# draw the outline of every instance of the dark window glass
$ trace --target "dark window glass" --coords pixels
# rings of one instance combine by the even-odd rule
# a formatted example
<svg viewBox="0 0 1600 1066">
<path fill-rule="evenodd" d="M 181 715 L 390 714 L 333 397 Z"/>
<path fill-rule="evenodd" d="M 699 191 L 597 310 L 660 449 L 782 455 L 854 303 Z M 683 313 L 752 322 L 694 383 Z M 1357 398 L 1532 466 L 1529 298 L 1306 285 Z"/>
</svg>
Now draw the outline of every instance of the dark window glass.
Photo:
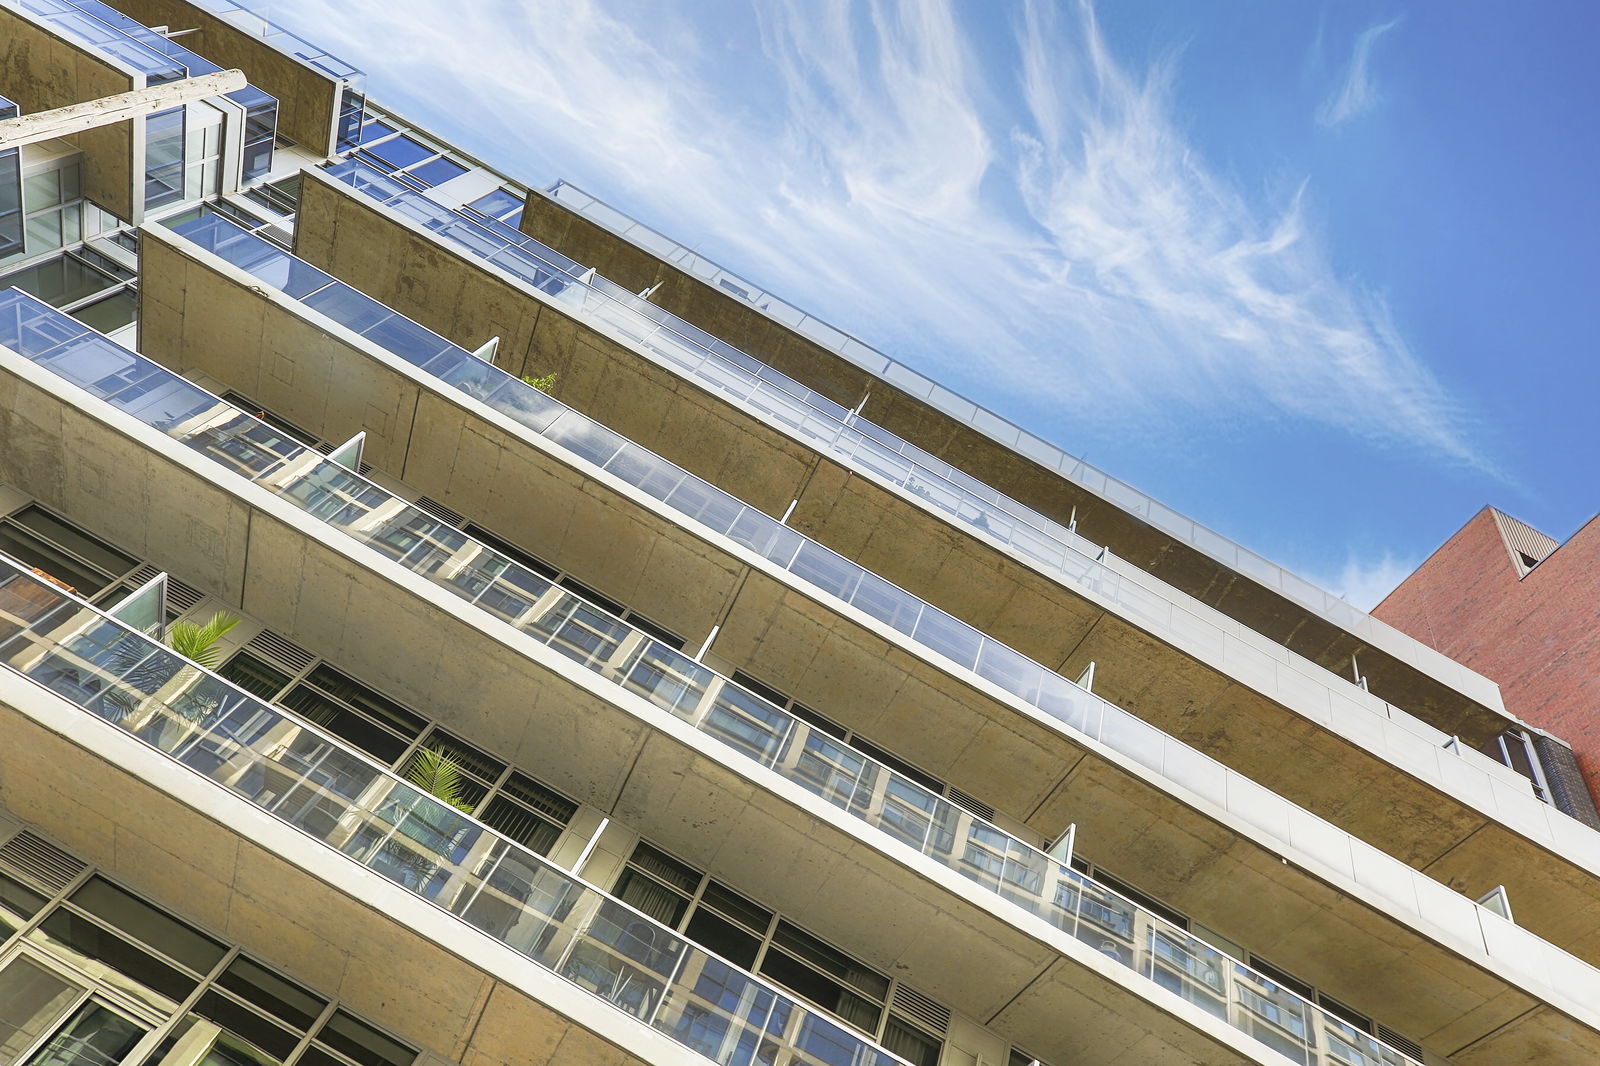
<svg viewBox="0 0 1600 1066">
<path fill-rule="evenodd" d="M 324 1000 L 241 955 L 218 977 L 219 984 L 279 1019 L 302 1031 L 310 1028 L 326 1005 Z"/>
<path fill-rule="evenodd" d="M 640 841 L 629 861 L 663 881 L 687 893 L 694 893 L 701 879 L 701 872 L 647 843 Z"/>
<path fill-rule="evenodd" d="M 686 927 L 686 935 L 694 942 L 741 967 L 748 968 L 754 964 L 760 943 L 758 937 L 702 907 L 698 908 Z"/>
<path fill-rule="evenodd" d="M 231 405 L 254 414 L 256 418 L 306 446 L 313 447 L 318 443 L 318 438 L 314 435 L 264 408 L 251 399 L 233 391 L 223 393 L 220 398 Z"/>
<path fill-rule="evenodd" d="M 72 525 L 52 515 L 35 505 L 31 505 L 12 515 L 12 520 L 109 574 L 120 575 L 134 568 L 139 561 Z"/>
<path fill-rule="evenodd" d="M 416 1051 L 359 1021 L 343 1011 L 338 1011 L 329 1021 L 316 1039 L 366 1066 L 408 1066 L 416 1057 Z"/>
<path fill-rule="evenodd" d="M 0 940 L 18 928 L 41 909 L 47 901 L 44 897 L 5 876 L 0 874 Z"/>
<path fill-rule="evenodd" d="M 645 874 L 630 867 L 624 869 L 613 889 L 613 893 L 618 899 L 662 923 L 675 928 L 687 910 L 689 899 Z"/>
<path fill-rule="evenodd" d="M 564 825 L 570 822 L 577 810 L 578 805 L 520 772 L 513 771 L 502 786 L 502 791 L 512 795 Z"/>
<path fill-rule="evenodd" d="M 493 784 L 506 769 L 506 765 L 479 749 L 447 733 L 437 729 L 430 733 L 423 746 L 442 751 L 450 756 L 466 771 L 486 784 Z"/>
<path fill-rule="evenodd" d="M 838 1012 L 845 989 L 841 984 L 796 960 L 784 952 L 770 947 L 760 967 L 761 973 L 808 1000 L 831 1012 Z"/>
<path fill-rule="evenodd" d="M 1251 967 L 1274 983 L 1297 994 L 1308 1001 L 1314 996 L 1314 990 L 1311 986 L 1274 966 L 1258 957 L 1251 955 L 1248 960 Z"/>
<path fill-rule="evenodd" d="M 606 597 L 571 577 L 562 577 L 560 581 L 561 586 L 586 600 L 603 611 L 620 618 L 626 609 L 622 605 Z"/>
<path fill-rule="evenodd" d="M 199 973 L 207 973 L 226 952 L 225 946 L 160 910 L 95 876 L 69 897 L 72 903 L 183 965 Z"/>
<path fill-rule="evenodd" d="M 396 735 L 305 684 L 299 684 L 286 693 L 280 702 L 290 710 L 352 744 L 387 765 L 392 765 L 403 754 L 409 743 L 408 739 Z"/>
<path fill-rule="evenodd" d="M 301 1040 L 297 1034 L 212 989 L 204 994 L 195 1008 L 195 1012 L 278 1059 L 284 1059 Z"/>
<path fill-rule="evenodd" d="M 113 583 L 109 579 L 56 549 L 44 544 L 29 534 L 8 525 L 0 525 L 0 551 L 40 570 L 70 587 L 81 596 L 91 596 Z"/>
<path fill-rule="evenodd" d="M 849 742 L 850 746 L 887 766 L 894 771 L 936 793 L 942 794 L 946 784 L 938 778 L 921 770 L 879 747 L 856 735 Z"/>
<path fill-rule="evenodd" d="M 1188 930 L 1190 926 L 1188 917 L 1101 870 L 1096 868 L 1095 876 L 1099 881 L 1120 895 L 1146 908 L 1183 930 Z"/>
<path fill-rule="evenodd" d="M 71 316 L 90 328 L 102 333 L 108 333 L 130 324 L 136 320 L 138 309 L 138 298 L 133 292 L 123 291 L 71 312 Z"/>
<path fill-rule="evenodd" d="M 764 936 L 772 918 L 772 912 L 712 879 L 707 885 L 702 896 L 702 906 L 710 905 L 726 916 L 734 919 L 749 928 Z"/>
<path fill-rule="evenodd" d="M 477 812 L 477 816 L 486 824 L 538 854 L 547 855 L 561 835 L 561 828 L 528 808 L 504 796 L 496 796 L 485 808 Z"/>
<path fill-rule="evenodd" d="M 198 981 L 160 960 L 151 954 L 69 910 L 61 909 L 42 922 L 41 928 L 45 934 L 74 951 L 103 963 L 139 983 L 175 1001 L 180 1001 L 194 990 Z"/>
<path fill-rule="evenodd" d="M 684 648 L 685 640 L 671 631 L 646 618 L 630 611 L 627 616 L 627 621 L 636 628 L 671 648 L 680 651 Z"/>
<path fill-rule="evenodd" d="M 310 673 L 309 680 L 322 689 L 406 736 L 416 738 L 428 724 L 427 719 L 323 663 Z"/>
<path fill-rule="evenodd" d="M 247 653 L 241 651 L 234 656 L 218 671 L 221 675 L 247 691 L 261 698 L 270 700 L 278 694 L 290 680 L 289 675 Z"/>
<path fill-rule="evenodd" d="M 883 1046 L 915 1066 L 937 1066 L 941 1044 L 939 1040 L 911 1026 L 895 1016 L 891 1016 L 884 1029 Z"/>
<path fill-rule="evenodd" d="M 774 942 L 816 967 L 841 979 L 881 1001 L 887 994 L 889 984 L 887 978 L 863 966 L 850 957 L 786 921 L 780 919 L 774 934 Z"/>
</svg>

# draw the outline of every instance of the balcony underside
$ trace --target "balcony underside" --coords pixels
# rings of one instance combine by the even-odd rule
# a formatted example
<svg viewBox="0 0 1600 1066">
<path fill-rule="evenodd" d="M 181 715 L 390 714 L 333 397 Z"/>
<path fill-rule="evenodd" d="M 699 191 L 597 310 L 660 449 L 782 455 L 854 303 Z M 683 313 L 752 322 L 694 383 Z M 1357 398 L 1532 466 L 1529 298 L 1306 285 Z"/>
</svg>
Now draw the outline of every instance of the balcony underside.
<svg viewBox="0 0 1600 1066">
<path fill-rule="evenodd" d="M 565 659 L 406 574 L 385 574 L 380 556 L 335 534 L 307 533 L 316 524 L 270 496 L 248 502 L 231 490 L 232 474 L 200 475 L 186 452 L 170 458 L 8 373 L 0 377 L 0 405 L 9 413 L 0 475 L 93 530 L 103 530 L 134 550 L 419 706 L 454 732 L 613 815 L 689 861 L 723 872 L 731 883 L 884 969 L 899 973 L 971 1017 L 1039 1034 L 1035 1052 L 1062 1062 L 1072 1053 L 1107 1062 L 1137 1046 L 1137 1058 L 1153 1062 L 1245 1062 L 1267 1053 L 1244 1037 L 1241 1051 L 1183 1019 L 1182 1010 L 1198 1012 L 1048 927 L 779 780 L 751 779 L 741 757 L 665 715 L 653 729 L 647 704 L 567 664 Z M 1456 964 L 1475 1003 L 1488 988 L 1473 966 Z M 1126 1026 L 1099 1026 L 1103 1002 L 1116 1002 Z"/>
<path fill-rule="evenodd" d="M 523 231 L 634 292 L 660 284 L 652 301 L 848 408 L 870 393 L 866 417 L 1008 495 L 1064 524 L 1075 513 L 1082 534 L 1253 629 L 1337 672 L 1357 653 L 1374 689 L 1449 733 L 1468 736 L 1498 732 L 1500 716 L 1405 661 L 1368 646 L 1326 620 L 1068 480 L 1011 451 L 990 438 L 776 322 L 742 300 L 675 267 L 535 192 L 530 194 L 520 223 Z M 304 255 L 383 301 L 386 293 L 415 300 L 413 316 L 441 332 L 472 328 L 474 305 L 426 299 L 428 278 L 399 280 L 392 264 L 362 257 L 349 245 L 337 246 L 320 225 L 308 234 Z M 543 317 L 515 336 L 511 351 L 534 367 L 568 353 L 537 335 L 552 324 Z M 562 383 L 582 389 L 583 367 L 573 366 L 578 381 Z M 360 270 L 351 276 L 329 266 L 334 262 Z M 322 195 L 312 194 L 319 207 L 329 211 Z M 593 393 L 576 392 L 586 403 Z"/>
<path fill-rule="evenodd" d="M 738 756 L 675 734 L 676 718 L 659 723 L 595 693 L 600 681 L 569 677 L 530 640 L 452 600 L 337 534 L 308 532 L 305 518 L 258 489 L 241 499 L 242 482 L 217 468 L 195 470 L 196 458 L 160 436 L 142 445 L 97 416 L 8 373 L 0 408 L 10 412 L 2 476 L 72 516 L 424 709 L 451 729 L 570 793 L 622 818 L 661 843 L 884 968 L 893 967 L 972 1017 L 999 1020 L 1019 1033 L 1057 1029 L 1064 1005 L 1042 995 L 1039 977 L 1057 954 L 979 904 L 911 875 L 885 852 L 820 816 L 808 795 L 792 801 L 753 784 Z M 1099 751 L 1086 754 L 1054 733 L 1056 766 L 1071 769 L 1056 799 L 1099 847 L 1143 871 L 1165 871 L 1182 883 L 1175 900 L 1220 929 L 1252 930 L 1252 940 L 1273 945 L 1279 963 L 1330 977 L 1323 984 L 1437 1046 L 1453 1050 L 1503 1026 L 1531 1023 L 1534 1001 L 1498 978 L 1278 857 L 1240 832 L 1148 783 L 1141 772 Z M 837 908 L 838 893 L 873 882 L 889 893 L 878 910 Z M 1392 962 L 1396 950 L 1429 962 L 1426 988 Z M 533 479 L 555 511 L 567 508 L 559 475 Z M 971 946 L 960 974 L 946 967 L 952 942 Z M 983 739 L 1004 754 L 1015 735 L 996 727 Z M 939 691 L 930 686 L 906 708 L 927 706 Z M 1049 731 L 1013 712 L 1015 723 L 1043 736 Z M 881 644 L 876 662 L 909 655 Z M 1002 781 L 1013 768 L 997 756 L 992 773 Z M 752 570 L 744 587 L 776 582 Z M 271 333 L 294 344 L 293 322 Z M 1056 1044 L 1034 1042 L 1035 1053 L 1049 1054 Z"/>
<path fill-rule="evenodd" d="M 200 6 L 180 0 L 109 0 L 112 6 L 145 25 L 199 30 L 183 39 L 185 46 L 222 67 L 244 69 L 253 84 L 279 100 L 279 133 L 317 154 L 331 154 L 334 119 L 342 88 L 336 80 L 285 54 L 267 41 L 247 33 Z"/>
<path fill-rule="evenodd" d="M 201 371 L 331 440 L 367 431 L 367 459 L 697 643 L 721 624 L 711 658 L 759 677 L 1036 829 L 1042 842 L 1077 821 L 1083 853 L 1226 932 L 1230 925 L 1192 905 L 1212 900 L 1182 864 L 1167 863 L 1164 849 L 1126 839 L 1122 823 L 1085 805 L 1095 788 L 1079 779 L 1080 749 L 1051 726 L 1030 720 L 801 592 L 583 474 L 432 387 L 425 387 L 399 360 L 377 360 L 189 256 L 158 231 L 146 234 L 143 333 L 146 352 L 180 371 Z M 1002 622 L 996 637 L 1033 647 L 1037 658 L 1073 678 L 1094 660 L 1098 693 L 1439 881 L 1475 897 L 1505 883 L 1524 926 L 1590 961 L 1600 960 L 1600 879 L 1469 806 L 1135 627 L 1068 587 L 1049 582 L 1007 555 L 957 533 L 892 493 L 824 461 L 809 483 L 843 482 L 826 522 L 842 532 L 839 547 L 872 569 L 914 571 L 919 584 L 948 585 L 973 606 L 979 623 Z M 1247 943 L 1249 923 L 1230 927 Z"/>
<path fill-rule="evenodd" d="M 27 114 L 75 104 L 129 91 L 135 86 L 131 76 L 95 54 L 45 30 L 39 24 L 14 11 L 0 7 L 0 87 Z M 134 138 L 132 123 L 120 122 L 75 134 L 72 143 L 83 151 L 82 189 L 85 196 L 121 218 L 135 216 L 132 192 L 136 173 L 142 174 L 142 166 L 135 168 L 135 145 L 143 146 L 143 137 Z"/>
<path fill-rule="evenodd" d="M 418 1045 L 465 1064 L 520 1066 L 693 1066 L 704 1061 L 593 1000 L 529 962 L 351 861 L 323 847 L 54 695 L 7 671 L 0 671 L 0 774 L 5 809 L 38 827 L 114 877 L 225 937 Z M 598 1032 L 573 1020 L 599 1021 Z"/>
</svg>

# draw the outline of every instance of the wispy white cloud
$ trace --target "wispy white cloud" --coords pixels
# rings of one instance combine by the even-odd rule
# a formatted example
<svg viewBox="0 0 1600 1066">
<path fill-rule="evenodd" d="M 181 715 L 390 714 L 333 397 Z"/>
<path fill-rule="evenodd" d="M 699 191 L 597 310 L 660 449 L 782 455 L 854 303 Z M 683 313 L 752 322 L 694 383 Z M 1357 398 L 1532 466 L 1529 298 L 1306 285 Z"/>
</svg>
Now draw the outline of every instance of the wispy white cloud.
<svg viewBox="0 0 1600 1066">
<path fill-rule="evenodd" d="M 1399 18 L 1371 26 L 1357 36 L 1349 63 L 1345 68 L 1342 83 L 1326 99 L 1317 111 L 1317 121 L 1324 126 L 1337 126 L 1372 110 L 1380 102 L 1381 94 L 1371 70 L 1373 50 L 1380 39 L 1399 24 Z"/>
<path fill-rule="evenodd" d="M 894 355 L 1060 437 L 1059 425 L 1086 423 L 1106 432 L 1176 425 L 1307 423 L 1461 462 L 1477 463 L 1467 419 L 1403 338 L 1382 295 L 1333 269 L 1316 233 L 1314 186 L 1304 178 L 1266 195 L 1242 188 L 1210 168 L 1187 135 L 1174 91 L 1175 55 L 1139 69 L 1112 55 L 1090 5 L 1019 1 L 1007 23 L 978 35 L 962 19 L 997 17 L 947 0 L 774 0 L 754 7 L 591 0 L 442 4 L 434 0 L 346 0 L 337 26 L 313 0 L 280 0 L 278 12 L 376 72 L 375 98 L 461 139 L 508 172 L 534 182 L 572 175 L 661 228 L 702 245 L 770 290 L 826 313 Z M 1364 84 L 1371 43 L 1388 27 L 1374 27 L 1357 51 Z"/>
<path fill-rule="evenodd" d="M 1314 583 L 1331 590 L 1362 611 L 1370 611 L 1416 569 L 1422 559 L 1399 559 L 1386 550 L 1379 558 L 1365 558 L 1349 555 L 1337 575 L 1312 576 Z"/>
</svg>

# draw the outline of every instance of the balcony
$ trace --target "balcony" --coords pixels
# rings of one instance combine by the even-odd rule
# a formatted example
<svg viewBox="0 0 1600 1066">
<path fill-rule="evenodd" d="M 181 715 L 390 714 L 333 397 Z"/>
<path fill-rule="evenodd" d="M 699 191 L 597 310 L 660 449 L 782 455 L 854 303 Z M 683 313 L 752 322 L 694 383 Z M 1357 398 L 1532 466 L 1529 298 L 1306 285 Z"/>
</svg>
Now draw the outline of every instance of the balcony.
<svg viewBox="0 0 1600 1066">
<path fill-rule="evenodd" d="M 290 32 L 250 8 L 227 0 L 115 0 L 114 6 L 141 23 L 199 29 L 199 33 L 187 38 L 207 59 L 228 68 L 244 69 L 255 83 L 281 100 L 280 127 L 283 134 L 319 156 L 330 156 L 353 146 L 359 133 L 365 101 L 365 74 L 326 50 Z"/>
<path fill-rule="evenodd" d="M 90 355 L 85 347 L 91 344 L 80 328 L 73 324 L 75 332 L 69 337 L 41 335 L 39 342 L 44 345 L 35 352 L 35 356 L 68 372 L 72 361 L 77 361 L 89 374 L 88 383 L 101 392 L 110 391 L 114 397 L 113 402 L 142 418 L 149 425 L 153 424 L 167 435 L 186 439 L 191 447 L 210 452 L 219 441 L 214 437 L 207 438 L 206 432 L 222 424 L 217 420 L 223 417 L 222 406 L 186 384 L 167 376 L 167 386 L 181 391 L 180 402 L 173 402 L 153 403 L 151 397 L 156 390 L 154 384 L 157 369 L 123 352 L 114 357 L 137 364 L 138 370 L 130 378 L 109 373 L 109 365 L 102 360 L 112 358 L 115 352 L 103 351 L 97 355 Z M 1397 864 L 1384 866 L 1380 856 L 1375 862 L 1366 849 L 1355 855 L 1349 849 L 1355 848 L 1355 842 L 1345 842 L 1344 866 L 1354 860 L 1358 871 L 1350 876 L 1370 884 L 1387 886 L 1389 893 L 1380 909 L 1391 907 L 1395 885 L 1393 877 L 1399 875 L 1414 878 L 1412 892 L 1430 890 L 1433 894 L 1427 897 L 1432 918 L 1423 924 L 1429 926 L 1449 914 L 1467 917 L 1468 921 L 1477 923 L 1483 920 L 1471 918 L 1472 905 L 1435 885 L 1426 890 L 1431 883 L 1422 878 L 1417 878 L 1402 866 L 1390 873 Z M 356 528 L 363 526 L 361 514 L 368 511 L 374 516 L 391 517 L 400 512 L 392 509 L 384 513 L 375 498 L 370 499 L 364 495 L 369 489 L 360 487 L 362 482 L 346 472 L 343 476 L 352 479 L 343 483 L 348 487 L 359 488 L 360 492 L 346 492 L 341 495 L 318 497 L 329 503 L 332 518 L 337 523 Z M 1150 749 L 1135 742 L 1135 751 L 1141 751 L 1147 766 L 1153 755 L 1155 760 L 1152 770 L 1164 766 L 1170 768 L 1189 764 L 1183 760 L 1199 758 L 1192 753 L 1183 757 L 1181 746 L 1173 747 L 1169 741 L 1165 748 Z M 1302 838 L 1306 842 L 1314 841 L 1318 833 L 1333 834 L 1337 839 L 1338 831 L 1312 820 L 1306 821 L 1302 812 L 1297 816 L 1289 805 L 1277 801 L 1282 807 L 1285 824 L 1292 821 L 1298 826 L 1297 834 L 1311 834 Z M 270 460 L 285 476 L 280 487 L 289 488 L 298 482 L 299 478 L 293 475 L 313 469 L 316 463 L 326 463 L 313 453 L 311 464 L 291 473 L 289 464 Z M 270 551 L 258 549 L 250 553 L 252 560 L 264 555 L 269 562 L 274 558 L 287 562 L 291 558 L 304 555 L 304 550 L 293 550 L 285 554 L 284 547 L 280 546 Z M 346 632 L 348 627 L 340 621 L 353 607 L 354 601 L 347 605 L 334 610 L 326 623 L 334 634 Z M 1306 883 L 1298 882 L 1292 896 L 1281 898 L 1298 900 L 1304 905 L 1313 904 L 1318 897 L 1316 890 L 1309 889 Z M 1229 778 L 1225 775 L 1217 781 L 1217 793 L 1232 791 L 1239 795 L 1247 795 L 1245 783 Z M 256 463 L 258 458 L 231 448 L 224 450 L 229 465 L 238 469 L 238 463 Z M 375 612 L 371 617 L 393 618 L 393 624 L 400 628 L 400 632 L 409 632 L 398 612 L 387 609 Z M 454 567 L 441 567 L 429 578 L 437 585 L 446 585 L 453 574 Z M 252 420 L 232 412 L 225 415 L 228 426 L 246 429 Z M 349 594 L 341 590 L 344 586 L 340 579 L 319 568 L 314 574 L 334 577 L 333 584 L 341 586 L 330 591 L 341 599 Z M 674 701 L 679 699 L 684 689 L 680 682 L 676 681 L 660 691 L 668 692 Z M 1012 1014 L 1025 1013 L 1031 1008 L 1048 1007 L 1048 1003 L 1025 1003 L 1012 1008 Z M 1275 820 L 1275 816 L 1265 815 L 1266 809 L 1258 805 L 1250 808 L 1255 817 L 1269 823 Z M 1395 938 L 1396 927 L 1386 927 L 1388 931 L 1377 934 L 1381 940 L 1392 942 Z M 1154 732 L 1145 727 L 1145 733 L 1125 735 L 1130 739 L 1147 738 Z M 280 593 L 285 596 L 305 595 L 305 587 L 298 590 L 291 589 Z M 303 608 L 311 612 L 310 616 L 320 619 L 324 612 L 315 611 L 307 604 L 302 604 Z M 419 632 L 418 646 L 422 647 L 438 637 L 421 637 Z M 25 340 L 32 345 L 34 338 L 12 337 L 10 342 L 20 344 Z M 230 579 L 218 583 L 229 587 L 237 587 L 237 579 Z M 1485 930 L 1475 927 L 1469 936 L 1481 938 Z M 305 569 L 310 563 L 302 565 L 302 582 L 310 575 Z M 1111 729 L 1106 732 L 1112 736 L 1123 735 L 1120 729 Z M 1418 945 L 1408 949 L 1418 953 L 1429 950 Z M 57 358 L 68 353 L 74 353 L 71 361 Z M 1266 803 L 1268 797 L 1252 796 L 1259 803 Z M 1524 937 L 1526 943 L 1537 944 L 1536 938 Z M 206 415 L 206 411 L 217 412 L 217 419 Z M 275 581 L 275 585 L 284 585 L 281 575 Z M 1442 969 L 1449 969 L 1450 964 L 1441 960 Z M 462 539 L 455 542 L 457 548 L 465 546 Z M 597 737 L 596 742 L 604 746 L 604 737 Z M 804 794 L 815 796 L 817 790 L 811 789 Z M 408 545 L 404 550 L 409 551 L 420 541 Z M 260 527 L 261 523 L 250 523 L 253 530 Z M 583 788 L 593 788 L 592 782 L 585 782 Z M 327 584 L 327 580 L 317 580 L 320 592 L 320 585 Z M 375 602 L 368 596 L 366 602 L 375 607 Z M 1411 906 L 1420 906 L 1413 895 Z M 281 594 L 275 589 L 273 593 L 262 593 L 269 596 Z M 269 466 L 268 482 L 274 480 Z M 1052 1039 L 1048 1034 L 1041 1034 L 1041 1039 Z M 431 623 L 431 629 L 437 631 L 437 623 Z M 1573 971 L 1573 975 L 1581 975 L 1581 971 Z M 1348 887 L 1341 892 L 1348 895 Z M 333 640 L 344 639 L 333 635 Z M 282 335 L 276 329 L 273 335 Z M 1467 984 L 1477 983 L 1477 978 Z M 418 656 L 426 662 L 426 656 Z M 596 758 L 592 752 L 588 758 Z M 385 552 L 392 555 L 401 553 Z"/>
<path fill-rule="evenodd" d="M 13 301 L 13 309 L 29 319 L 18 333 L 38 331 L 27 347 L 46 365 L 104 394 L 111 403 L 207 454 L 445 588 L 541 640 L 581 666 L 644 698 L 835 807 L 1026 910 L 1118 962 L 1283 1051 L 1298 1041 L 1298 1057 L 1317 1056 L 1314 1048 L 1349 1049 L 1369 1039 L 1183 931 L 900 776 L 799 722 L 779 709 L 413 508 L 162 370 L 76 328 L 31 301 Z M 1372 1044 L 1368 1061 L 1400 1063 L 1399 1053 Z M 135 360 L 137 369 L 109 374 L 108 358 Z"/>
<path fill-rule="evenodd" d="M 524 233 L 562 248 L 633 290 L 669 278 L 659 301 L 689 321 L 716 322 L 718 331 L 798 379 L 823 382 L 835 395 L 858 396 L 871 390 L 875 422 L 916 439 L 939 440 L 970 469 L 982 469 L 986 480 L 1022 499 L 1035 499 L 1061 517 L 1075 510 L 1087 526 L 1152 575 L 1163 573 L 1172 584 L 1213 598 L 1228 614 L 1323 661 L 1342 663 L 1353 650 L 1372 657 L 1374 681 L 1401 690 L 1424 679 L 1411 671 L 1443 679 L 1461 695 L 1495 709 L 1501 707 L 1495 686 L 1415 640 L 1057 447 L 964 398 L 834 326 L 784 301 L 564 180 L 530 194 L 521 216 Z M 1242 576 L 1255 587 L 1253 593 L 1233 587 L 1233 576 Z M 1455 700 L 1440 691 L 1434 697 L 1446 704 Z"/>
<path fill-rule="evenodd" d="M 1533 798 L 1524 778 L 1413 719 L 1381 713 L 1382 703 L 1350 700 L 1295 667 L 1288 652 L 1242 643 L 1220 618 L 1217 629 L 1149 588 L 1151 580 L 1121 562 L 1086 560 L 1083 597 L 1110 603 L 1180 647 L 1194 647 L 1298 709 L 1303 721 L 1241 688 L 1220 693 L 1194 679 L 1201 673 L 1160 640 L 1134 642 L 1135 652 L 1174 660 L 1144 687 L 1127 680 L 1142 697 L 1141 716 L 1191 733 L 1232 735 L 1234 756 L 1268 787 L 1338 819 L 1342 827 L 1437 878 L 1468 887 L 1491 875 L 1474 896 L 1503 880 L 1524 904 L 1518 911 L 1530 927 L 1590 958 L 1600 958 L 1600 941 L 1591 936 L 1600 861 L 1600 836 Z M 813 557 L 783 558 L 783 543 L 765 556 L 903 633 L 909 618 L 915 639 L 1038 708 L 1053 695 L 1034 686 L 1069 683 L 984 636 L 944 612 L 934 612 L 927 639 L 915 633 L 926 605 L 886 583 L 819 545 Z M 517 267 L 549 308 L 569 312 L 591 290 L 551 264 L 538 269 Z M 420 196 L 405 194 L 399 201 L 420 230 L 458 233 L 461 243 L 482 229 Z M 606 442 L 613 470 L 635 465 L 639 449 L 599 426 L 591 431 Z M 498 509 L 509 529 L 538 520 L 482 493 L 452 507 Z M 392 249 L 393 234 L 356 241 L 355 213 L 341 212 L 340 223 L 352 246 Z M 454 488 L 460 480 L 453 471 L 421 457 L 412 463 Z M 1279 758 L 1282 749 L 1249 742 L 1261 733 L 1282 734 L 1298 758 Z M 490 265 L 516 260 L 524 250 L 499 240 Z M 774 537 L 796 538 L 795 532 L 756 511 L 749 521 L 775 528 Z M 393 192 L 395 181 L 351 170 L 357 182 L 381 181 L 379 192 Z M 1217 703 L 1212 717 L 1195 716 L 1189 698 Z M 754 510 L 720 492 L 726 511 L 744 516 Z M 505 375 L 504 397 L 532 392 Z M 956 756 L 936 751 L 924 761 L 936 768 Z M 433 424 L 420 418 L 412 422 L 414 436 Z M 1412 774 L 1411 781 L 1391 772 L 1396 765 Z M 491 374 L 479 364 L 462 373 Z M 847 693 L 830 693 L 836 703 L 850 699 Z M 289 389 L 274 396 L 296 403 Z M 730 647 L 757 652 L 749 641 Z M 1104 625 L 1094 639 L 1109 642 Z M 918 541 L 905 554 L 918 558 Z M 447 426 L 431 451 L 448 438 Z M 1185 682 L 1206 696 L 1193 697 Z M 412 451 L 429 447 L 414 439 Z M 307 189 L 322 188 L 312 176 Z M 452 293 L 465 283 L 454 277 Z"/>
</svg>

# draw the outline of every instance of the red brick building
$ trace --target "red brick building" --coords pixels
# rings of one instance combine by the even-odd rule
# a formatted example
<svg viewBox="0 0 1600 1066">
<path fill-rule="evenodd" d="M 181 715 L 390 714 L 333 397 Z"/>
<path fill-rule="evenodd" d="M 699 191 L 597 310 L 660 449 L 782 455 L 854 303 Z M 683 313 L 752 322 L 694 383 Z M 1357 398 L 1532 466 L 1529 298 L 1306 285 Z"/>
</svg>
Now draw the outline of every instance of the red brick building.
<svg viewBox="0 0 1600 1066">
<path fill-rule="evenodd" d="M 1530 730 L 1525 752 L 1516 751 L 1522 738 L 1506 736 L 1497 755 L 1527 773 L 1523 757 L 1539 764 L 1553 803 L 1566 810 L 1567 802 L 1593 816 L 1593 796 L 1600 793 L 1600 517 L 1591 520 L 1563 544 L 1492 507 L 1484 507 L 1374 609 L 1374 615 L 1499 683 L 1507 710 L 1538 730 L 1549 730 L 1567 743 Z M 1579 786 L 1572 755 L 1588 795 L 1571 795 Z"/>
</svg>

